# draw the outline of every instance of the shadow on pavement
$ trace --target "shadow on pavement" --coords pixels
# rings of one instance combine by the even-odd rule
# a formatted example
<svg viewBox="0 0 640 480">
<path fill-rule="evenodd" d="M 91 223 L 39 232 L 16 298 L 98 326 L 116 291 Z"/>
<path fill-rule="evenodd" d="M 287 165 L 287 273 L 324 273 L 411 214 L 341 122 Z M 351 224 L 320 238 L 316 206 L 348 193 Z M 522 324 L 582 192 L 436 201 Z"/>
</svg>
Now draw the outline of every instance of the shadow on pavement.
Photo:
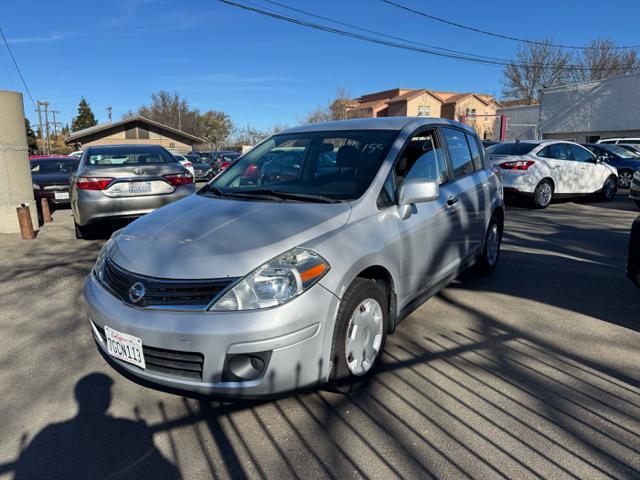
<svg viewBox="0 0 640 480">
<path fill-rule="evenodd" d="M 49 425 L 36 435 L 22 452 L 15 466 L 15 479 L 79 479 L 102 478 L 124 479 L 139 478 L 172 479 L 181 478 L 177 468 L 164 458 L 154 445 L 152 432 L 143 420 L 134 421 L 110 416 L 106 413 L 111 403 L 111 388 L 113 381 L 104 374 L 94 373 L 82 378 L 75 387 L 75 396 L 78 406 L 78 414 L 69 420 Z"/>
</svg>

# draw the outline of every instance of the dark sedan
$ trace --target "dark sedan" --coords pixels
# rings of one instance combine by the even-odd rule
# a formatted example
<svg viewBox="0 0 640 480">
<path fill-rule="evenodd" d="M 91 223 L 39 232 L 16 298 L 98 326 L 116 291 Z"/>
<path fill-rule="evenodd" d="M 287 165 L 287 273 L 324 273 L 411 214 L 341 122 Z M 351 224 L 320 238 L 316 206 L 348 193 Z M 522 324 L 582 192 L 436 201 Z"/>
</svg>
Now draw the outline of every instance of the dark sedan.
<svg viewBox="0 0 640 480">
<path fill-rule="evenodd" d="M 195 181 L 210 181 L 213 177 L 213 171 L 211 165 L 204 160 L 193 161 L 192 159 L 192 164 L 194 169 Z"/>
<path fill-rule="evenodd" d="M 69 195 L 70 175 L 77 170 L 79 160 L 74 157 L 38 157 L 30 161 L 34 197 L 37 201 L 42 198 L 48 198 L 50 203 L 54 205 L 70 205 Z"/>
<path fill-rule="evenodd" d="M 618 170 L 618 188 L 629 189 L 635 172 L 640 171 L 640 155 L 626 149 L 621 146 L 613 144 L 582 144 L 587 148 L 593 152 L 599 160 L 603 161 L 614 167 Z"/>
</svg>

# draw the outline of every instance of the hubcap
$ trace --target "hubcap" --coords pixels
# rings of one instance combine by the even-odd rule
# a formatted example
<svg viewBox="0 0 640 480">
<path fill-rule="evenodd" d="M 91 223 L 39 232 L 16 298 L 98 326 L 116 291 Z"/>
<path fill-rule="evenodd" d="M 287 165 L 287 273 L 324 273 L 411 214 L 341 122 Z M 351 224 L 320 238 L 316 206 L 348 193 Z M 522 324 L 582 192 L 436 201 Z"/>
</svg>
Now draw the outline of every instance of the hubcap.
<svg viewBox="0 0 640 480">
<path fill-rule="evenodd" d="M 490 227 L 487 238 L 486 253 L 487 251 L 487 261 L 490 265 L 494 265 L 496 261 L 498 256 L 500 239 L 499 233 L 499 229 L 497 224 L 493 223 Z"/>
<path fill-rule="evenodd" d="M 552 196 L 552 190 L 551 186 L 547 183 L 543 183 L 538 189 L 537 198 L 539 204 L 544 206 L 549 204 L 551 200 Z"/>
<path fill-rule="evenodd" d="M 372 367 L 379 353 L 382 340 L 383 318 L 382 309 L 380 305 L 376 300 L 369 298 L 364 300 L 357 306 L 352 315 L 347 328 L 347 333 L 345 343 L 345 358 L 349 371 L 354 375 L 358 376 L 366 374 Z"/>
<path fill-rule="evenodd" d="M 620 173 L 618 179 L 618 186 L 625 189 L 630 187 L 632 180 L 633 177 L 631 173 L 625 171 Z"/>
</svg>

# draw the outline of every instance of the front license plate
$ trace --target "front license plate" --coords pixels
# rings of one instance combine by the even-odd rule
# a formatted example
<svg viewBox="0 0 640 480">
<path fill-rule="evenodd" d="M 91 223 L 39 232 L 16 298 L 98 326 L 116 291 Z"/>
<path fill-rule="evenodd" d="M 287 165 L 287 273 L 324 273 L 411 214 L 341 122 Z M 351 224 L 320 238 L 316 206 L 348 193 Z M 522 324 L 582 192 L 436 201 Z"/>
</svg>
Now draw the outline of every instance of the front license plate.
<svg viewBox="0 0 640 480">
<path fill-rule="evenodd" d="M 69 199 L 69 193 L 67 192 L 54 192 L 54 198 L 57 200 L 64 200 Z"/>
<path fill-rule="evenodd" d="M 114 357 L 137 366 L 143 369 L 146 368 L 142 346 L 142 341 L 140 338 L 114 330 L 105 325 L 105 334 L 107 345 L 107 349 L 109 354 Z"/>
<path fill-rule="evenodd" d="M 152 187 L 151 182 L 133 182 L 129 184 L 129 194 L 149 193 L 152 191 Z"/>
</svg>

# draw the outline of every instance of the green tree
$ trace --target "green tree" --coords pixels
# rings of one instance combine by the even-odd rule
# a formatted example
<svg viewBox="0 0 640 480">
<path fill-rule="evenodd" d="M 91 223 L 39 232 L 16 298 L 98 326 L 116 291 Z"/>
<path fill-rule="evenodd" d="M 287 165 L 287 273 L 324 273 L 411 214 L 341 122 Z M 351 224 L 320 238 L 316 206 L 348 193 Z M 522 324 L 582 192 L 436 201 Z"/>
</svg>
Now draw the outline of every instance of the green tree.
<svg viewBox="0 0 640 480">
<path fill-rule="evenodd" d="M 30 153 L 32 154 L 38 150 L 38 143 L 36 135 L 31 126 L 29 119 L 25 118 L 25 123 L 27 142 L 28 148 Z"/>
<path fill-rule="evenodd" d="M 73 120 L 71 126 L 71 130 L 74 132 L 97 125 L 97 121 L 87 101 L 82 97 L 79 103 L 78 108 L 78 112 L 77 116 Z"/>
<path fill-rule="evenodd" d="M 203 113 L 195 108 L 191 108 L 187 100 L 178 93 L 161 90 L 151 95 L 151 101 L 149 105 L 141 105 L 136 112 L 130 111 L 125 114 L 124 118 L 138 115 L 158 122 L 205 139 L 212 145 L 218 145 L 228 138 L 233 128 L 232 122 L 228 114 L 221 111 L 209 110 Z"/>
</svg>

